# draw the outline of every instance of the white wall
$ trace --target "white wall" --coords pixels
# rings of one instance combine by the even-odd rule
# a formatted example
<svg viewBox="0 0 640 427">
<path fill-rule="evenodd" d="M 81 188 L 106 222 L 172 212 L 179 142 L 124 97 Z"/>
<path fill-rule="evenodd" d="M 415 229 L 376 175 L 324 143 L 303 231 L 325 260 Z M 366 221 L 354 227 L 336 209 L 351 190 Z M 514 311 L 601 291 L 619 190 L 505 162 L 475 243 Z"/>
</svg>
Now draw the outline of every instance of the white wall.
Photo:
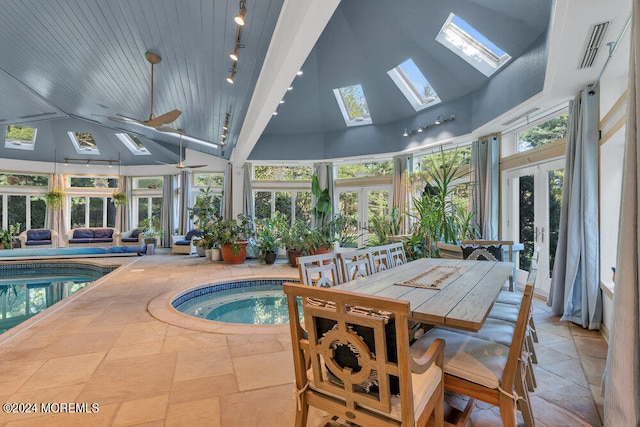
<svg viewBox="0 0 640 427">
<path fill-rule="evenodd" d="M 630 33 L 628 30 L 621 40 L 615 52 L 603 74 L 600 83 L 600 112 L 602 145 L 600 151 L 600 236 L 601 286 L 603 290 L 603 317 L 601 330 L 607 339 L 613 320 L 613 303 L 612 298 L 614 287 L 611 267 L 616 267 L 617 247 L 619 232 L 619 218 L 623 170 L 622 168 L 626 126 L 622 125 L 625 120 L 627 102 L 623 96 L 627 88 L 628 82 L 628 70 Z"/>
</svg>

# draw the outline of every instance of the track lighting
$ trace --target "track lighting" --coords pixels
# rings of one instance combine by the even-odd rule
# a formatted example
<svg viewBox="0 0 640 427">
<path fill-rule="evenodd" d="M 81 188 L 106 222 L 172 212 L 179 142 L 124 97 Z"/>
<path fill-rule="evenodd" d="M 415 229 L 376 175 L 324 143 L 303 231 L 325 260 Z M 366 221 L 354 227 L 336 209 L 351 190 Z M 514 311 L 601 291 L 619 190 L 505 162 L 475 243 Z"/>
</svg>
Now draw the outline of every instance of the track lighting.
<svg viewBox="0 0 640 427">
<path fill-rule="evenodd" d="M 446 118 L 444 115 L 438 115 L 433 123 L 429 125 L 424 126 L 420 125 L 418 128 L 411 130 L 405 129 L 402 135 L 406 137 L 407 136 L 412 135 L 416 133 L 420 133 L 433 127 L 444 123 L 450 121 L 455 120 L 455 115 L 452 115 Z"/>
<path fill-rule="evenodd" d="M 246 25 L 245 24 L 245 19 L 246 9 L 245 2 L 246 1 L 242 0 L 240 2 L 240 10 L 238 14 L 234 18 L 235 23 L 240 26 Z"/>
<path fill-rule="evenodd" d="M 228 83 L 233 84 L 236 76 L 235 65 L 230 71 L 231 74 L 226 79 Z"/>
<path fill-rule="evenodd" d="M 239 47 L 236 43 L 236 46 L 233 52 L 229 54 L 229 56 L 233 61 L 237 61 L 239 58 L 238 54 L 239 50 Z"/>
<path fill-rule="evenodd" d="M 98 164 L 102 164 L 106 165 L 111 168 L 112 168 L 114 164 L 120 165 L 120 160 L 106 159 L 91 159 L 69 158 L 64 158 L 64 165 L 67 166 L 71 163 L 79 164 L 83 164 L 87 167 Z"/>
</svg>

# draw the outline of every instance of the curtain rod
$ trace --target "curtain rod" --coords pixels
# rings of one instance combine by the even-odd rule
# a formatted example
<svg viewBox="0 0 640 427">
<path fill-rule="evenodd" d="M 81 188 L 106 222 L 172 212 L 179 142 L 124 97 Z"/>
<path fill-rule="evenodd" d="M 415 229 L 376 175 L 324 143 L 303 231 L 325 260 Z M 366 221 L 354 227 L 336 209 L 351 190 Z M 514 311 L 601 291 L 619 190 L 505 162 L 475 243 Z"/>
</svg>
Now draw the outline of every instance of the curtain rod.
<svg viewBox="0 0 640 427">
<path fill-rule="evenodd" d="M 596 80 L 593 84 L 589 85 L 590 88 L 597 86 L 609 62 L 616 50 L 618 46 L 621 39 L 628 28 L 631 21 L 631 16 L 630 14 L 625 24 L 616 41 L 608 43 L 609 49 L 609 55 L 600 72 Z"/>
</svg>

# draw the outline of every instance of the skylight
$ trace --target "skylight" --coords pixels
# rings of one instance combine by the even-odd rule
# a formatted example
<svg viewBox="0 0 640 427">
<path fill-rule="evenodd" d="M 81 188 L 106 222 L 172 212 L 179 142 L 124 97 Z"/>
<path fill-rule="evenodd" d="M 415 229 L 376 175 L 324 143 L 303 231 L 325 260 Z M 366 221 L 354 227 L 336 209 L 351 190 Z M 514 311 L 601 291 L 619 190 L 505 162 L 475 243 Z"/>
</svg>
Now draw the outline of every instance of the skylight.
<svg viewBox="0 0 640 427">
<path fill-rule="evenodd" d="M 116 133 L 116 135 L 121 142 L 135 155 L 152 155 L 149 151 L 136 136 L 125 133 Z"/>
<path fill-rule="evenodd" d="M 35 141 L 37 132 L 36 128 L 8 125 L 6 130 L 5 143 L 5 148 L 25 150 L 34 150 Z"/>
<path fill-rule="evenodd" d="M 68 134 L 78 154 L 86 154 L 99 155 L 100 153 L 98 149 L 95 141 L 92 134 L 88 132 L 73 132 L 69 131 Z"/>
<path fill-rule="evenodd" d="M 370 124 L 372 123 L 368 107 L 361 84 L 344 87 L 338 89 L 334 89 L 334 94 L 338 103 L 344 119 L 347 126 L 354 126 Z"/>
<path fill-rule="evenodd" d="M 440 102 L 440 99 L 426 78 L 416 65 L 413 60 L 410 58 L 388 72 L 389 75 L 414 108 L 417 111 Z"/>
<path fill-rule="evenodd" d="M 485 75 L 489 77 L 503 65 L 511 59 L 510 55 L 501 49 L 459 17 L 451 13 L 435 39 L 448 48 Z"/>
</svg>

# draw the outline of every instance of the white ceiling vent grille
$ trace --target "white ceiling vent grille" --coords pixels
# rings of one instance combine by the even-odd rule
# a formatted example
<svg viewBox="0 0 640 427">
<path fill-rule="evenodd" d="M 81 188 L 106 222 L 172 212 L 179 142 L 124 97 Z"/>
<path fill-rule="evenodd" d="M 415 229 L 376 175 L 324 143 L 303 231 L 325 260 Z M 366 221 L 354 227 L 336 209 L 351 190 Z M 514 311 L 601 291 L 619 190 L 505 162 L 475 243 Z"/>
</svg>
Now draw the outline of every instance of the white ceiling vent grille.
<svg viewBox="0 0 640 427">
<path fill-rule="evenodd" d="M 579 69 L 589 68 L 594 64 L 597 53 L 602 44 L 603 39 L 610 22 L 605 22 L 594 25 L 586 41 L 586 47 L 579 66 Z"/>
</svg>

